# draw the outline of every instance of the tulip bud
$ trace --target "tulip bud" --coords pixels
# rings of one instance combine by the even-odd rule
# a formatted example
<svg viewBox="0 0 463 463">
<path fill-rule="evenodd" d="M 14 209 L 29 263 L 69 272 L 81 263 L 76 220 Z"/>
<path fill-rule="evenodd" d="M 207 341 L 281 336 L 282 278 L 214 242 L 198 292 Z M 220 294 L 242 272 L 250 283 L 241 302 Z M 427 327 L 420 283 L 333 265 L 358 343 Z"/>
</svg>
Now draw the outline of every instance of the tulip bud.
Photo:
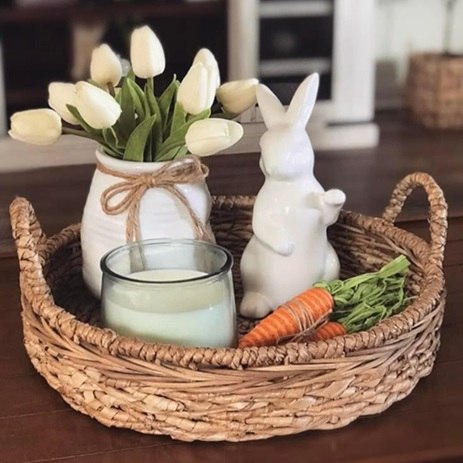
<svg viewBox="0 0 463 463">
<path fill-rule="evenodd" d="M 205 119 L 193 123 L 188 130 L 185 139 L 186 146 L 191 153 L 201 156 L 206 156 L 214 154 L 231 146 L 241 139 L 243 135 L 243 128 L 239 123 L 223 119 Z"/>
<path fill-rule="evenodd" d="M 62 119 L 72 125 L 78 125 L 79 121 L 71 114 L 66 105 L 75 105 L 75 85 L 71 83 L 53 82 L 48 86 L 49 96 L 48 103 L 50 107 L 58 113 Z"/>
<path fill-rule="evenodd" d="M 131 44 L 130 53 L 132 68 L 136 76 L 145 79 L 153 77 L 163 73 L 165 68 L 165 57 L 163 48 L 158 38 L 149 26 L 144 26 L 133 30 L 131 37 Z"/>
<path fill-rule="evenodd" d="M 179 86 L 177 96 L 177 100 L 182 106 L 185 111 L 190 114 L 196 115 L 211 107 L 215 97 L 216 87 L 216 76 L 212 71 L 201 62 L 193 64 Z"/>
<path fill-rule="evenodd" d="M 80 114 L 87 124 L 96 129 L 101 129 L 108 128 L 114 125 L 118 119 L 121 113 L 121 107 L 111 95 L 97 87 L 86 82 L 78 82 L 76 85 L 76 106 Z"/>
<path fill-rule="evenodd" d="M 216 96 L 225 111 L 232 114 L 239 114 L 255 104 L 256 102 L 256 91 L 258 80 L 253 78 L 254 79 L 248 79 L 229 82 L 222 84 L 217 90 Z"/>
<path fill-rule="evenodd" d="M 54 111 L 45 107 L 44 109 L 36 109 L 17 112 L 11 116 L 11 127 L 9 134 L 12 138 L 24 142 L 39 145 L 48 145 L 54 143 L 60 138 L 62 129 L 60 116 Z"/>
<path fill-rule="evenodd" d="M 213 77 L 210 78 L 215 80 L 214 81 L 215 88 L 218 88 L 220 85 L 220 74 L 218 64 L 213 54 L 208 48 L 203 48 L 198 51 L 193 60 L 193 64 L 200 62 L 204 64 L 209 70 L 209 72 Z"/>
<path fill-rule="evenodd" d="M 119 58 L 107 44 L 103 44 L 93 50 L 90 65 L 90 73 L 91 79 L 103 87 L 106 87 L 109 83 L 115 86 L 118 84 L 122 76 L 122 66 Z"/>
</svg>

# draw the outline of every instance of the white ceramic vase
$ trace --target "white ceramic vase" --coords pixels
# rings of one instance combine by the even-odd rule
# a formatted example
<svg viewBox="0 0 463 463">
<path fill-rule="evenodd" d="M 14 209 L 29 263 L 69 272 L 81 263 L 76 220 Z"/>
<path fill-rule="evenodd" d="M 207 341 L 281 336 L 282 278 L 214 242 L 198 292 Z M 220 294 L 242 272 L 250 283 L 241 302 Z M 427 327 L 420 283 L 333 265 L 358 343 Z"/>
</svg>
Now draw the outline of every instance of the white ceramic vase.
<svg viewBox="0 0 463 463">
<path fill-rule="evenodd" d="M 84 281 L 95 297 L 99 298 L 101 293 L 102 274 L 100 268 L 100 261 L 102 256 L 112 249 L 126 243 L 127 211 L 114 215 L 109 215 L 103 211 L 101 200 L 102 195 L 107 189 L 116 184 L 125 181 L 120 178 L 103 172 L 97 168 L 94 173 L 84 209 L 81 227 L 82 267 Z M 160 238 L 170 238 L 174 239 L 189 238 L 196 238 L 194 226 L 188 211 L 175 196 L 161 187 L 148 188 L 141 198 L 139 209 L 139 236 L 140 240 Z M 211 204 L 211 198 L 205 179 L 196 183 L 185 183 L 177 184 L 176 188 L 188 201 L 191 208 L 202 223 L 208 226 Z M 96 154 L 97 161 L 107 169 L 121 173 L 138 175 L 156 172 L 166 163 L 162 162 L 136 162 L 119 160 L 106 155 L 97 149 Z M 124 193 L 119 193 L 113 198 L 113 202 L 121 201 Z M 187 155 L 183 162 L 191 162 Z"/>
</svg>

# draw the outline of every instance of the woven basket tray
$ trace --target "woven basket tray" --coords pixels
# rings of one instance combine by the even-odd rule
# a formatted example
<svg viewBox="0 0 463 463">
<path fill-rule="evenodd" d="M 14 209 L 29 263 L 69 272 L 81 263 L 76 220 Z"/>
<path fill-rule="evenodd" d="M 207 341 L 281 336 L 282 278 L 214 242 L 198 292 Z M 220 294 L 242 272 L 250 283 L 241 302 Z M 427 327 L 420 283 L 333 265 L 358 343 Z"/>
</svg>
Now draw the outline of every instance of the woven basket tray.
<svg viewBox="0 0 463 463">
<path fill-rule="evenodd" d="M 409 60 L 409 66 L 405 89 L 405 102 L 413 118 L 427 127 L 444 129 L 451 128 L 463 128 L 463 56 L 446 56 L 441 54 L 421 53 L 412 55 Z"/>
<path fill-rule="evenodd" d="M 347 425 L 359 416 L 379 413 L 410 393 L 420 378 L 430 374 L 439 344 L 439 333 L 444 307 L 443 253 L 446 233 L 446 204 L 441 190 L 429 175 L 417 173 L 406 177 L 396 188 L 382 218 L 372 218 L 345 211 L 332 229 L 330 237 L 340 257 L 344 276 L 374 270 L 400 253 L 407 255 L 412 263 L 407 291 L 418 296 L 404 312 L 384 321 L 369 331 L 318 342 L 301 342 L 272 347 L 236 349 L 188 348 L 150 343 L 116 335 L 113 331 L 98 327 L 99 306 L 84 287 L 81 276 L 81 258 L 78 225 L 71 226 L 54 236 L 46 238 L 30 204 L 23 198 L 15 199 L 10 208 L 12 225 L 20 263 L 20 281 L 25 348 L 35 368 L 73 408 L 96 419 L 105 425 L 128 428 L 145 433 L 166 434 L 181 440 L 218 440 L 241 441 L 295 433 L 311 429 L 331 429 Z M 240 298 L 240 284 L 237 272 L 240 254 L 251 235 L 252 197 L 215 197 L 212 223 L 218 242 L 231 250 L 235 257 L 235 288 Z M 406 198 L 417 185 L 425 188 L 429 201 L 430 244 L 393 224 Z M 241 332 L 249 329 L 250 322 L 239 320 Z"/>
</svg>

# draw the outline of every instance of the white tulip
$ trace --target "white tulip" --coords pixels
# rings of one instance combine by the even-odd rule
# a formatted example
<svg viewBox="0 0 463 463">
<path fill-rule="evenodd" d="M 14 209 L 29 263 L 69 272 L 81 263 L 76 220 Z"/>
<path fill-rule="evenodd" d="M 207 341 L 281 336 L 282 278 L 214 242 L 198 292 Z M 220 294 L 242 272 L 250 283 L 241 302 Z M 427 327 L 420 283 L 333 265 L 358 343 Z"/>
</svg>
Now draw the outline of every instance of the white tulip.
<svg viewBox="0 0 463 463">
<path fill-rule="evenodd" d="M 77 82 L 76 87 L 76 107 L 84 120 L 89 126 L 95 129 L 105 129 L 114 125 L 121 114 L 121 108 L 118 103 L 110 94 L 87 82 Z"/>
<path fill-rule="evenodd" d="M 118 84 L 122 76 L 122 68 L 121 61 L 111 48 L 107 44 L 103 44 L 93 50 L 90 65 L 90 73 L 91 79 L 105 88 L 109 83 L 115 86 Z"/>
<path fill-rule="evenodd" d="M 8 134 L 14 139 L 28 143 L 39 145 L 48 145 L 54 143 L 60 138 L 62 131 L 61 118 L 56 112 L 47 108 L 42 109 L 36 109 L 17 112 L 11 116 L 11 128 Z"/>
<path fill-rule="evenodd" d="M 193 60 L 193 64 L 200 62 L 204 64 L 209 69 L 209 73 L 215 78 L 215 85 L 217 89 L 220 85 L 220 74 L 218 64 L 213 54 L 208 48 L 203 48 L 198 51 Z"/>
<path fill-rule="evenodd" d="M 215 97 L 216 87 L 215 76 L 210 67 L 205 66 L 201 61 L 193 64 L 179 86 L 177 97 L 177 101 L 188 114 L 196 115 L 211 107 Z"/>
<path fill-rule="evenodd" d="M 243 128 L 239 123 L 223 119 L 206 119 L 193 123 L 190 127 L 185 138 L 185 142 L 188 149 L 191 153 L 201 156 L 208 156 L 216 153 L 233 145 L 243 137 Z"/>
<path fill-rule="evenodd" d="M 48 85 L 49 98 L 48 101 L 49 106 L 59 114 L 62 119 L 72 125 L 78 125 L 79 121 L 71 114 L 66 105 L 71 105 L 75 106 L 75 85 L 71 83 L 53 82 Z"/>
<path fill-rule="evenodd" d="M 149 26 L 144 26 L 133 30 L 131 37 L 131 42 L 130 55 L 132 68 L 136 76 L 146 79 L 156 76 L 163 73 L 165 68 L 165 57 L 162 45 L 158 38 Z"/>
<path fill-rule="evenodd" d="M 221 104 L 225 111 L 232 114 L 239 114 L 252 106 L 256 103 L 256 91 L 258 80 L 253 78 L 251 79 L 247 79 L 229 82 L 225 83 L 218 88 L 216 95 L 217 99 Z"/>
</svg>

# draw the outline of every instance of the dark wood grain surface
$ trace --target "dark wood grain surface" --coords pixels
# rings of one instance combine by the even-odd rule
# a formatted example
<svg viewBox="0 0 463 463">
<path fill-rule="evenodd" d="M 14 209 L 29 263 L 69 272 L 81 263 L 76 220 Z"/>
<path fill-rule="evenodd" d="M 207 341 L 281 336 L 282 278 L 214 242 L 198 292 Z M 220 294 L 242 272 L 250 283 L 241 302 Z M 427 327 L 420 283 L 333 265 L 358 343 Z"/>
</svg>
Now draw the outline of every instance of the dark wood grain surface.
<svg viewBox="0 0 463 463">
<path fill-rule="evenodd" d="M 405 124 L 395 115 L 382 118 L 382 137 L 380 146 L 369 151 L 318 153 L 316 161 L 317 175 L 326 188 L 336 186 L 344 189 L 349 197 L 347 208 L 374 215 L 380 214 L 396 182 L 407 173 L 419 170 L 431 173 L 443 187 L 450 206 L 450 223 L 445 263 L 448 298 L 442 334 L 442 343 L 434 370 L 430 376 L 422 380 L 411 395 L 380 415 L 360 419 L 345 428 L 332 431 L 318 431 L 250 443 L 182 443 L 163 436 L 147 436 L 129 430 L 109 429 L 95 421 L 70 409 L 34 370 L 29 361 L 22 343 L 17 261 L 12 251 L 8 228 L 7 205 L 14 195 L 26 195 L 33 203 L 47 233 L 53 233 L 68 224 L 79 220 L 93 168 L 89 166 L 53 168 L 27 172 L 0 175 L 0 312 L 2 319 L 0 326 L 0 462 L 81 462 L 86 463 L 155 462 L 207 463 L 212 462 L 325 462 L 377 463 L 388 462 L 463 462 L 463 444 L 463 303 L 463 132 L 430 132 Z M 209 158 L 211 173 L 209 184 L 213 194 L 254 194 L 262 183 L 255 154 Z M 407 204 L 400 226 L 427 237 L 427 206 L 423 195 L 415 194 Z"/>
</svg>

